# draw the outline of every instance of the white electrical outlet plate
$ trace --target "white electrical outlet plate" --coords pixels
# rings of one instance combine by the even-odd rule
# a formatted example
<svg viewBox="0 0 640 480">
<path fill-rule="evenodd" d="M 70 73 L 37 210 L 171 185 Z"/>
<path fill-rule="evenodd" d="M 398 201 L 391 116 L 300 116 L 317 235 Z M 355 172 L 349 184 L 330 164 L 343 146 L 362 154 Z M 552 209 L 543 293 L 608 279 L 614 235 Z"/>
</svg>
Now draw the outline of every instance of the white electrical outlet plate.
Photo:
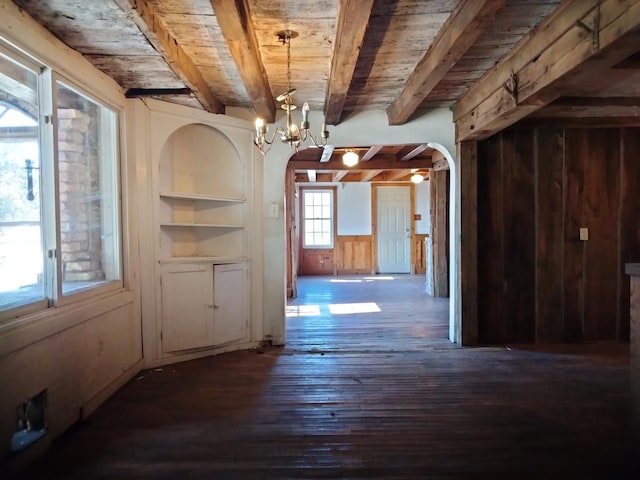
<svg viewBox="0 0 640 480">
<path fill-rule="evenodd" d="M 588 228 L 585 228 L 583 227 L 579 229 L 579 237 L 581 241 L 587 241 L 589 236 Z"/>
</svg>

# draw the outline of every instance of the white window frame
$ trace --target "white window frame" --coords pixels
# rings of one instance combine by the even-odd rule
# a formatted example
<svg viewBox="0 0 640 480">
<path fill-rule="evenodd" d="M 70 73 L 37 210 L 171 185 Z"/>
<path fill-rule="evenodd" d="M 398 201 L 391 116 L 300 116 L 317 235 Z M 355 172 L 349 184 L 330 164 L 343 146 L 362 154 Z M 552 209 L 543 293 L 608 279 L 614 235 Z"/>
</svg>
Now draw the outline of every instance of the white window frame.
<svg viewBox="0 0 640 480">
<path fill-rule="evenodd" d="M 301 190 L 301 200 L 300 204 L 301 212 L 301 240 L 302 248 L 308 250 L 330 250 L 334 249 L 336 229 L 336 192 L 334 187 L 303 187 Z M 307 218 L 306 216 L 305 201 L 305 195 L 308 193 L 315 193 L 318 192 L 326 192 L 330 194 L 330 203 L 329 207 L 330 215 L 329 219 L 330 225 L 330 244 L 318 245 L 314 244 L 312 245 L 306 243 L 306 231 L 305 227 Z"/>
<path fill-rule="evenodd" d="M 41 185 L 41 216 L 42 246 L 44 259 L 43 270 L 45 299 L 20 305 L 0 311 L 0 326 L 46 312 L 50 308 L 71 304 L 111 292 L 122 291 L 125 287 L 124 217 L 122 197 L 123 151 L 121 131 L 123 127 L 123 108 L 95 95 L 89 87 L 84 87 L 66 76 L 52 69 L 0 38 L 0 53 L 36 74 L 38 79 L 38 98 L 39 116 L 38 120 Z M 109 213 L 114 227 L 113 235 L 116 240 L 116 244 L 113 250 L 117 259 L 118 279 L 108 280 L 79 291 L 62 294 L 61 271 L 62 267 L 60 247 L 61 243 L 58 162 L 58 154 L 56 102 L 56 86 L 57 82 L 113 112 L 114 116 L 108 131 L 100 130 L 101 138 L 111 137 L 114 142 L 105 142 L 104 146 L 115 159 L 110 173 L 113 177 L 113 211 Z"/>
</svg>

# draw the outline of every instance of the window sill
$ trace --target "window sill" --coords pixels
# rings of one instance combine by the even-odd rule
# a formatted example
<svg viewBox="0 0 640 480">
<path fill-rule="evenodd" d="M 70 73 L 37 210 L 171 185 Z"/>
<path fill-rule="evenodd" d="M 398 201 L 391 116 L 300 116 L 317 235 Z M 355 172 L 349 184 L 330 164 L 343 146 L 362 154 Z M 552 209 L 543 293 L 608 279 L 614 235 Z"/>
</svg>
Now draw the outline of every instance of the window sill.
<svg viewBox="0 0 640 480">
<path fill-rule="evenodd" d="M 137 297 L 135 292 L 122 289 L 94 295 L 73 303 L 48 309 L 8 321 L 0 324 L 0 357 L 8 354 L 88 321 L 105 313 L 136 301 Z"/>
</svg>

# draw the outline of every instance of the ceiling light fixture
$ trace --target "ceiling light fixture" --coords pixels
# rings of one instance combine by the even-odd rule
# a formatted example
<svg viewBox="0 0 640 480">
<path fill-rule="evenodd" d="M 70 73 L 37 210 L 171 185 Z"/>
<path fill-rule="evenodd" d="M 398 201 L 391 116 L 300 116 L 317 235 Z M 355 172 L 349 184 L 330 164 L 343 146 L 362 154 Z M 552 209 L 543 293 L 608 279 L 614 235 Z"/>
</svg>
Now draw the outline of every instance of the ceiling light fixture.
<svg viewBox="0 0 640 480">
<path fill-rule="evenodd" d="M 413 183 L 417 184 L 422 182 L 424 179 L 423 175 L 420 175 L 422 174 L 416 172 L 416 173 L 413 174 L 410 179 Z"/>
<path fill-rule="evenodd" d="M 359 161 L 359 157 L 357 153 L 352 150 L 347 150 L 343 155 L 342 160 L 343 158 L 343 164 L 348 167 L 352 167 L 356 165 Z"/>
<path fill-rule="evenodd" d="M 305 102 L 302 107 L 302 119 L 299 126 L 293 122 L 291 112 L 297 108 L 293 101 L 292 96 L 297 90 L 291 87 L 291 71 L 290 67 L 291 55 L 291 49 L 290 45 L 291 39 L 298 36 L 297 32 L 289 30 L 285 30 L 277 33 L 278 40 L 287 48 L 287 90 L 281 94 L 275 99 L 279 102 L 283 102 L 280 107 L 286 112 L 286 128 L 281 126 L 277 127 L 270 139 L 266 138 L 268 129 L 266 122 L 263 118 L 258 117 L 255 122 L 255 137 L 254 142 L 260 152 L 264 155 L 269 151 L 274 142 L 276 134 L 280 134 L 280 138 L 283 143 L 288 143 L 297 153 L 301 142 L 308 140 L 312 142 L 314 146 L 322 148 L 327 144 L 329 134 L 324 123 L 323 123 L 319 141 L 310 133 L 310 124 L 308 119 L 309 113 L 309 105 Z"/>
</svg>

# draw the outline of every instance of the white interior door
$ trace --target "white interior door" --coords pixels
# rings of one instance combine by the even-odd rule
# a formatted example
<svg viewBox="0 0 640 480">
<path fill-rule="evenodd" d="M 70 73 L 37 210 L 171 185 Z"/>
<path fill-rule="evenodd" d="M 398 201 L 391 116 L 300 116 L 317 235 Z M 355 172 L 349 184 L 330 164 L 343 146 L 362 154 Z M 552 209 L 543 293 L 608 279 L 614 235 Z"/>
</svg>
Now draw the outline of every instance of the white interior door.
<svg viewBox="0 0 640 480">
<path fill-rule="evenodd" d="M 410 273 L 410 230 L 410 187 L 395 187 L 377 187 L 377 247 L 378 267 L 379 273 Z"/>
</svg>

